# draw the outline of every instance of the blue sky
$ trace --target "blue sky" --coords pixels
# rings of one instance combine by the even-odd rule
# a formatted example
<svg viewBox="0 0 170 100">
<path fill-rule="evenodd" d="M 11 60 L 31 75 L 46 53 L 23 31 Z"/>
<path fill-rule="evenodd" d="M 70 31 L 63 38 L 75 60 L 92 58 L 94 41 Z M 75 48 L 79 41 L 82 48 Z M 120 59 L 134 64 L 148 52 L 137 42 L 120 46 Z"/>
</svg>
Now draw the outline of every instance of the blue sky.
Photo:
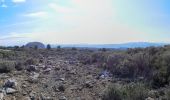
<svg viewBox="0 0 170 100">
<path fill-rule="evenodd" d="M 39 41 L 44 43 L 59 44 L 78 44 L 83 43 L 94 44 L 100 44 L 132 42 L 166 42 L 170 43 L 170 0 L 0 0 L 0 45 L 19 45 L 24 44 L 31 41 Z"/>
</svg>

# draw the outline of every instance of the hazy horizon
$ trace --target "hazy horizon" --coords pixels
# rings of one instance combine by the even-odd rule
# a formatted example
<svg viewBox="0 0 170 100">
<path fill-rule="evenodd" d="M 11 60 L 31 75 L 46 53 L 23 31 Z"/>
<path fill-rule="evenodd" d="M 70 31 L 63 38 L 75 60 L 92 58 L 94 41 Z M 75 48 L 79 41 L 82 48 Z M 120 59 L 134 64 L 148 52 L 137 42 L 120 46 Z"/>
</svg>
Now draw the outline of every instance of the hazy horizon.
<svg viewBox="0 0 170 100">
<path fill-rule="evenodd" d="M 28 43 L 26 42 L 39 41 L 44 43 L 57 44 L 116 44 L 134 42 L 139 42 L 170 43 L 170 6 L 170 1 L 168 0 L 119 0 L 49 0 L 51 1 L 45 0 L 0 0 L 0 38 L 0 45 L 20 45 Z"/>
</svg>

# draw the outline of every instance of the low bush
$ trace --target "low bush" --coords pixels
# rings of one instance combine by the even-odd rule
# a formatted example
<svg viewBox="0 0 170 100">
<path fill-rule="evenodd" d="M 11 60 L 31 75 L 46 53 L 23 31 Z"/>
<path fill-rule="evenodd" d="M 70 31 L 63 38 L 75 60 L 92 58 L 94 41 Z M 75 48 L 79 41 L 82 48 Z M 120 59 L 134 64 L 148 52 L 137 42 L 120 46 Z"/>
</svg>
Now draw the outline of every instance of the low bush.
<svg viewBox="0 0 170 100">
<path fill-rule="evenodd" d="M 170 100 L 170 91 L 169 89 L 166 93 L 166 96 L 167 100 Z"/>
<path fill-rule="evenodd" d="M 15 52 L 10 50 L 0 50 L 0 58 L 1 58 L 5 59 L 3 58 L 7 59 L 6 58 L 10 59 L 15 57 Z"/>
<path fill-rule="evenodd" d="M 102 100 L 122 100 L 123 98 L 123 94 L 122 90 L 118 89 L 116 86 L 113 86 L 110 88 L 109 89 L 106 93 L 105 95 L 104 93 Z"/>
<path fill-rule="evenodd" d="M 15 70 L 15 62 L 13 61 L 0 61 L 0 73 L 7 73 L 12 71 Z"/>
<path fill-rule="evenodd" d="M 125 97 L 124 95 L 125 98 L 123 99 L 128 100 L 145 100 L 147 98 L 148 94 L 148 90 L 144 84 L 138 83 L 136 84 L 132 84 L 125 86 L 124 91 L 124 93 Z"/>
<path fill-rule="evenodd" d="M 106 93 L 105 95 L 104 93 L 102 100 L 145 100 L 147 98 L 148 94 L 148 90 L 145 85 L 141 84 L 142 83 L 139 83 L 135 84 L 131 84 L 123 86 L 122 85 L 119 89 L 118 86 L 112 86 Z"/>
<path fill-rule="evenodd" d="M 38 60 L 33 58 L 30 58 L 25 61 L 25 65 L 36 65 L 38 62 Z"/>
<path fill-rule="evenodd" d="M 25 65 L 24 66 L 24 61 L 18 61 L 17 63 L 16 61 L 15 68 L 15 69 L 19 71 L 23 70 Z"/>
</svg>

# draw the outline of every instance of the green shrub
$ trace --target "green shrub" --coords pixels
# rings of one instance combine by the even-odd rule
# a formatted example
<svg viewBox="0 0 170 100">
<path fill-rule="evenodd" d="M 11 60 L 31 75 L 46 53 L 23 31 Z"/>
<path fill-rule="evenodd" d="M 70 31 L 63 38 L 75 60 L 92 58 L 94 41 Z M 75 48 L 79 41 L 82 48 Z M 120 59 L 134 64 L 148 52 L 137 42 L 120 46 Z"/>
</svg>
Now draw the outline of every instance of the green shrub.
<svg viewBox="0 0 170 100">
<path fill-rule="evenodd" d="M 15 62 L 13 61 L 0 61 L 0 73 L 7 73 L 13 71 L 15 68 Z"/>
<path fill-rule="evenodd" d="M 151 58 L 148 54 L 148 53 L 143 52 L 139 52 L 130 54 L 126 54 L 122 52 L 123 53 L 114 53 L 109 55 L 106 62 L 106 65 L 109 71 L 113 73 L 113 75 L 118 77 L 125 78 L 137 79 L 139 77 L 144 77 L 146 79 L 150 79 L 151 75 L 152 77 L 153 70 L 150 63 L 151 63 Z"/>
<path fill-rule="evenodd" d="M 49 43 L 47 46 L 47 50 L 50 50 L 51 49 L 51 45 Z"/>
<path fill-rule="evenodd" d="M 15 56 L 15 52 L 10 50 L 0 50 L 0 57 L 4 59 L 5 58 L 9 58 L 7 59 L 11 58 L 10 59 L 14 57 Z"/>
<path fill-rule="evenodd" d="M 123 61 L 126 59 L 126 55 L 117 53 L 115 54 L 109 54 L 111 55 L 107 56 L 106 65 L 107 69 L 115 76 L 122 77 L 120 76 L 124 76 L 122 74 L 124 69 L 127 68 L 123 65 Z"/>
<path fill-rule="evenodd" d="M 152 88 L 157 88 L 164 87 L 167 83 L 168 85 L 168 81 L 166 73 L 165 73 L 157 72 L 159 73 L 155 73 L 153 76 L 152 81 L 151 79 L 151 84 Z"/>
<path fill-rule="evenodd" d="M 122 91 L 115 86 L 112 86 L 106 93 L 105 95 L 104 93 L 102 100 L 122 100 L 123 99 L 123 95 Z"/>
<path fill-rule="evenodd" d="M 153 88 L 157 88 L 164 87 L 164 86 L 169 84 L 170 80 L 169 82 L 170 74 L 170 63 L 169 65 L 170 59 L 170 52 L 168 51 L 166 51 L 162 52 L 161 50 L 162 53 L 158 55 L 157 56 L 155 59 L 155 60 L 152 64 L 152 66 L 156 67 L 155 68 L 155 72 L 152 77 L 151 84 L 151 85 Z"/>
<path fill-rule="evenodd" d="M 145 100 L 147 98 L 148 94 L 148 90 L 145 86 L 145 85 L 138 83 L 136 84 L 131 84 L 123 86 L 119 88 L 115 86 L 112 86 L 106 93 L 105 95 L 104 93 L 102 100 Z"/>
<path fill-rule="evenodd" d="M 80 55 L 79 54 L 78 59 L 81 63 L 86 65 L 87 64 L 91 64 L 91 56 L 87 54 L 82 54 L 84 55 Z"/>
<path fill-rule="evenodd" d="M 97 53 L 93 53 L 91 56 L 91 62 L 94 63 L 98 63 L 102 64 L 103 63 L 106 61 L 107 55 L 105 53 L 101 52 L 95 52 Z"/>
<path fill-rule="evenodd" d="M 138 84 L 132 84 L 125 86 L 124 90 L 125 98 L 127 100 L 145 100 L 146 99 L 148 94 L 148 90 L 144 84 L 136 83 Z"/>
<path fill-rule="evenodd" d="M 76 51 L 78 49 L 75 47 L 73 47 L 70 49 Z"/>
<path fill-rule="evenodd" d="M 19 71 L 24 69 L 24 61 L 18 61 L 17 63 L 16 61 L 15 68 L 15 69 Z"/>
<path fill-rule="evenodd" d="M 38 62 L 38 60 L 33 58 L 30 58 L 25 61 L 25 65 L 36 65 Z"/>
<path fill-rule="evenodd" d="M 167 100 L 170 100 L 170 91 L 169 89 L 166 93 L 166 96 Z"/>
</svg>

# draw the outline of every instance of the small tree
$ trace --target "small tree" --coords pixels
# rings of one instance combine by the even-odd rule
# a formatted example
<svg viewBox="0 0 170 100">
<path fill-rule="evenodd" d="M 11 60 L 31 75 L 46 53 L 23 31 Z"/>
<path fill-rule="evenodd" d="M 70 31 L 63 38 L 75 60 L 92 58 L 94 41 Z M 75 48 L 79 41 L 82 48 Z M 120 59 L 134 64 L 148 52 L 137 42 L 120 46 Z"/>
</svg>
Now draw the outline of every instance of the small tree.
<svg viewBox="0 0 170 100">
<path fill-rule="evenodd" d="M 61 46 L 57 46 L 57 51 L 61 51 Z"/>
<path fill-rule="evenodd" d="M 61 48 L 60 44 L 58 47 L 57 45 L 57 49 L 61 49 Z"/>
<path fill-rule="evenodd" d="M 15 51 L 16 50 L 20 48 L 19 46 L 14 46 Z"/>
<path fill-rule="evenodd" d="M 47 46 L 48 51 L 49 50 L 51 49 L 51 45 L 49 43 Z"/>
<path fill-rule="evenodd" d="M 34 47 L 34 50 L 37 50 L 38 48 L 38 46 L 36 44 Z"/>
</svg>

